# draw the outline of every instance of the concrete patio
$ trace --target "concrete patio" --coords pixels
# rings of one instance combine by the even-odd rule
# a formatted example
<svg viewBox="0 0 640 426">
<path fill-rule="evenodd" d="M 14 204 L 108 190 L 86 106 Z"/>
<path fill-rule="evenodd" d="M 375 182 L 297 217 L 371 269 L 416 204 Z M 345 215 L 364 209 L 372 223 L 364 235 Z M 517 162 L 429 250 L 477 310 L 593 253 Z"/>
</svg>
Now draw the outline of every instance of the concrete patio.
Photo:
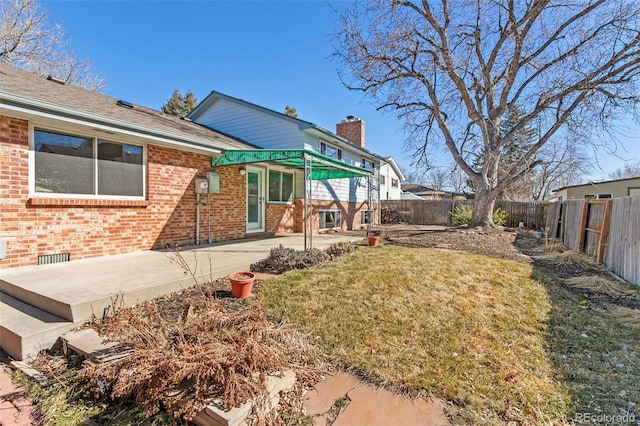
<svg viewBox="0 0 640 426">
<path fill-rule="evenodd" d="M 25 359 L 50 346 L 64 333 L 93 318 L 101 318 L 119 308 L 127 307 L 195 284 L 193 276 L 176 262 L 173 253 L 165 251 L 147 251 L 136 253 L 80 260 L 62 263 L 16 268 L 0 271 L 0 345 L 14 359 Z M 285 236 L 237 241 L 194 247 L 181 248 L 180 255 L 199 283 L 226 276 L 235 271 L 247 270 L 250 264 L 266 257 L 271 249 L 279 245 L 299 249 L 303 249 L 304 241 L 302 234 L 295 234 Z M 365 233 L 313 235 L 313 247 L 321 249 L 338 242 L 361 240 Z"/>
</svg>

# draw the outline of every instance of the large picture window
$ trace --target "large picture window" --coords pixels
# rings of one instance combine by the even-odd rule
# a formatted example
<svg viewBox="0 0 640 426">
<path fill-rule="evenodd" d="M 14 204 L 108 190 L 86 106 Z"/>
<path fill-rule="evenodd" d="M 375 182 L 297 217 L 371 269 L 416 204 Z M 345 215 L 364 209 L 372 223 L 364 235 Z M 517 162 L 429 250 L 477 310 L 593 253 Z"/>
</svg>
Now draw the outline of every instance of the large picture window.
<svg viewBox="0 0 640 426">
<path fill-rule="evenodd" d="M 274 202 L 293 202 L 294 175 L 290 173 L 275 171 L 269 171 L 269 201 Z"/>
<path fill-rule="evenodd" d="M 136 146 L 36 129 L 34 133 L 35 169 L 35 192 L 49 194 L 127 196 L 144 197 L 144 181 L 143 148 Z"/>
</svg>

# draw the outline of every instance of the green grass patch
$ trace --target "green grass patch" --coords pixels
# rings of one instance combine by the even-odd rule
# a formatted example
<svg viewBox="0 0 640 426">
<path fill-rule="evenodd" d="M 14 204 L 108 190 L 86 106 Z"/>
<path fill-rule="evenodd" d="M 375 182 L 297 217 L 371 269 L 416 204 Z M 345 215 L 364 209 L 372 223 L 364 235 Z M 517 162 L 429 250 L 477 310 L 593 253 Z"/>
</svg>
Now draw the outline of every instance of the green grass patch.
<svg viewBox="0 0 640 426">
<path fill-rule="evenodd" d="M 554 276 L 543 271 L 535 270 L 534 277 L 546 286 L 552 301 L 549 340 L 551 358 L 558 375 L 565 382 L 571 396 L 568 418 L 574 419 L 576 414 L 583 413 L 617 415 L 632 414 L 636 420 L 640 419 L 640 388 L 638 380 L 640 376 L 640 329 L 633 326 L 627 326 L 606 307 L 566 290 Z M 632 297 L 636 297 L 640 292 L 636 290 Z"/>
<path fill-rule="evenodd" d="M 496 422 L 521 418 L 542 421 L 562 419 L 567 412 L 570 399 L 567 387 L 556 379 L 554 365 L 547 351 L 547 341 L 552 305 L 546 286 L 531 278 L 532 267 L 525 264 L 453 251 L 382 246 L 376 249 L 363 250 L 317 269 L 291 272 L 262 287 L 261 298 L 275 319 L 285 319 L 301 327 L 333 358 L 373 380 L 415 393 L 428 392 L 458 403 L 462 406 L 461 417 L 464 421 Z"/>
</svg>

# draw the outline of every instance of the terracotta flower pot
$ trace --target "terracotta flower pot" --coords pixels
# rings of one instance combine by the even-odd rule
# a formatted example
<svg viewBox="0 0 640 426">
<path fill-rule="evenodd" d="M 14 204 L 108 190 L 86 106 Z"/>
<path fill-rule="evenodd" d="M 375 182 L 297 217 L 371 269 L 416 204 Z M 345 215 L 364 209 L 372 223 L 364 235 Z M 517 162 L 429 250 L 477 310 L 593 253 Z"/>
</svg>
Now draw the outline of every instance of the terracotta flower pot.
<svg viewBox="0 0 640 426">
<path fill-rule="evenodd" d="M 368 242 L 369 246 L 377 246 L 379 242 L 380 237 L 378 236 L 369 236 L 368 238 Z"/>
<path fill-rule="evenodd" d="M 232 295 L 236 298 L 247 298 L 251 295 L 252 291 L 253 284 L 255 279 L 255 275 L 250 272 L 237 272 L 230 275 L 229 278 L 232 288 Z"/>
</svg>

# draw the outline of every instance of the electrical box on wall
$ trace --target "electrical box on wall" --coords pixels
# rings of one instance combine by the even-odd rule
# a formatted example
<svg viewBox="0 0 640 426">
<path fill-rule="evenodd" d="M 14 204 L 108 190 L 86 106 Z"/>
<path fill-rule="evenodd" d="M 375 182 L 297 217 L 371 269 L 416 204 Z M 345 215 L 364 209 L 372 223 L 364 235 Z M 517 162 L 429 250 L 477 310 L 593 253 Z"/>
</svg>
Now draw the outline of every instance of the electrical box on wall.
<svg viewBox="0 0 640 426">
<path fill-rule="evenodd" d="M 203 178 L 196 178 L 195 185 L 195 192 L 199 194 L 204 194 L 208 193 L 208 180 Z"/>
<path fill-rule="evenodd" d="M 219 173 L 211 171 L 206 173 L 208 184 L 208 192 L 211 193 L 219 193 L 220 191 L 220 177 Z"/>
</svg>

